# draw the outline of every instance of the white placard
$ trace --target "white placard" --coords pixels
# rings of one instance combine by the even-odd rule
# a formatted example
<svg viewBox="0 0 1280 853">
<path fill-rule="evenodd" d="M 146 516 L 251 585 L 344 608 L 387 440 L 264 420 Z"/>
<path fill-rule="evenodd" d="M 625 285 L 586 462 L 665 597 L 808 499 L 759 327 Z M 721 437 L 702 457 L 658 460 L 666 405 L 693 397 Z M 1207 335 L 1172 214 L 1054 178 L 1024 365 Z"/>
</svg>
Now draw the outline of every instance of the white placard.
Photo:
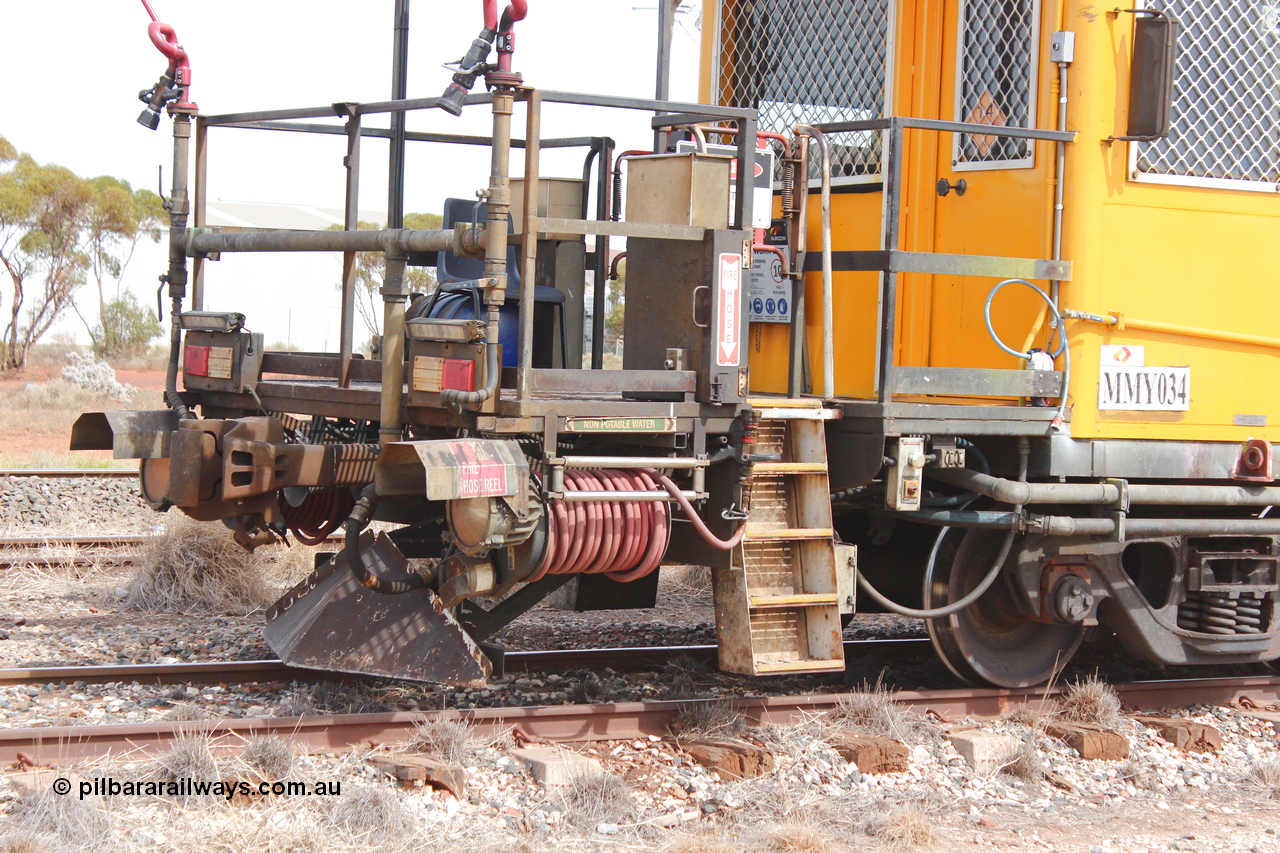
<svg viewBox="0 0 1280 853">
<path fill-rule="evenodd" d="M 1100 369 L 1098 410 L 1156 411 L 1188 411 L 1190 398 L 1190 367 L 1159 367 L 1105 366 Z"/>
<path fill-rule="evenodd" d="M 753 255 L 753 264 L 749 280 L 747 297 L 748 320 L 752 322 L 787 323 L 791 322 L 791 280 L 784 276 L 781 259 L 771 252 L 761 251 L 757 248 Z M 781 248 L 786 253 L 787 247 L 782 244 Z"/>
</svg>

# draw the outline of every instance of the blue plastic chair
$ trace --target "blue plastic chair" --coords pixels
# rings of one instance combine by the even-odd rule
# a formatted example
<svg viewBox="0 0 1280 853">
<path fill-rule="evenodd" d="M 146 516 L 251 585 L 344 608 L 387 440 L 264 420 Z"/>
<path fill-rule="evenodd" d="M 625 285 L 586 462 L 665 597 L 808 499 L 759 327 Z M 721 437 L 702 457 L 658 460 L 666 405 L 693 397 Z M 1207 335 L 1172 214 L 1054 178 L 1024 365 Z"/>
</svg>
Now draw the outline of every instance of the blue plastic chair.
<svg viewBox="0 0 1280 853">
<path fill-rule="evenodd" d="M 462 257 L 442 250 L 437 257 L 437 273 L 438 289 L 426 315 L 438 319 L 466 319 L 482 316 L 481 296 L 485 262 L 482 258 Z M 499 339 L 503 347 L 503 367 L 516 367 L 518 352 L 519 306 L 521 280 L 519 251 L 515 245 L 508 248 L 506 297 L 500 312 Z M 443 227 L 451 228 L 460 223 L 486 223 L 488 219 L 487 203 L 449 197 L 444 204 Z M 561 343 L 562 365 L 568 352 L 564 314 L 565 294 L 554 287 L 535 286 L 535 338 L 539 333 L 537 318 L 537 305 L 555 305 Z M 512 222 L 508 219 L 509 232 L 513 230 Z"/>
</svg>

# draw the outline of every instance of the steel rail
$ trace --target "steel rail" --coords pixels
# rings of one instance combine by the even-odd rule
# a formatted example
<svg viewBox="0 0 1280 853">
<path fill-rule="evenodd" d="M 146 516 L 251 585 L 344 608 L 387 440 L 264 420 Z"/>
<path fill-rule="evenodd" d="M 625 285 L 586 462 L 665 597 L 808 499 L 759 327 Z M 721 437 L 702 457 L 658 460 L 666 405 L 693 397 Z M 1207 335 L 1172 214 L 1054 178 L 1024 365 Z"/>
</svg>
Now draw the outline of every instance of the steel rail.
<svg viewBox="0 0 1280 853">
<path fill-rule="evenodd" d="M 217 662 L 186 662 L 175 664 L 136 664 L 71 667 L 44 667 L 0 670 L 0 687 L 82 682 L 92 684 L 121 682 L 215 684 L 233 682 L 354 679 L 361 676 L 291 666 L 279 660 L 252 660 Z M 682 656 L 704 663 L 714 663 L 717 651 L 715 645 L 655 646 L 506 652 L 503 663 L 507 672 L 546 672 L 607 667 L 620 671 L 634 671 L 663 666 Z M 927 652 L 931 642 L 925 638 L 888 640 L 857 640 L 845 642 L 846 656 L 877 652 L 895 654 L 913 651 Z"/>
<path fill-rule="evenodd" d="M 0 477 L 52 479 L 69 478 L 135 478 L 139 476 L 138 468 L 64 469 L 0 469 Z"/>
<path fill-rule="evenodd" d="M 0 729 L 0 766 L 15 762 L 20 751 L 39 764 L 64 764 L 100 758 L 108 754 L 119 756 L 162 752 L 168 742 L 184 734 L 209 735 L 217 752 L 237 751 L 249 737 L 269 735 L 282 736 L 312 752 L 329 752 L 374 744 L 394 744 L 407 740 L 422 722 L 430 720 L 462 720 L 486 736 L 515 728 L 532 740 L 564 742 L 628 739 L 649 735 L 670 736 L 669 726 L 682 710 L 706 705 L 707 699 L 608 704 L 476 709 L 279 718 L 245 718 L 184 722 Z M 1280 701 L 1280 677 L 1248 677 L 1136 682 L 1113 685 L 1126 707 L 1146 710 L 1201 704 L 1232 705 L 1244 700 L 1261 707 Z M 896 692 L 892 698 L 900 706 L 948 720 L 999 717 L 1016 709 L 1040 705 L 1063 691 L 1061 687 L 1024 690 L 962 689 Z M 727 697 L 718 701 L 729 703 L 753 724 L 792 724 L 838 708 L 845 694 L 811 694 L 795 696 Z"/>
</svg>

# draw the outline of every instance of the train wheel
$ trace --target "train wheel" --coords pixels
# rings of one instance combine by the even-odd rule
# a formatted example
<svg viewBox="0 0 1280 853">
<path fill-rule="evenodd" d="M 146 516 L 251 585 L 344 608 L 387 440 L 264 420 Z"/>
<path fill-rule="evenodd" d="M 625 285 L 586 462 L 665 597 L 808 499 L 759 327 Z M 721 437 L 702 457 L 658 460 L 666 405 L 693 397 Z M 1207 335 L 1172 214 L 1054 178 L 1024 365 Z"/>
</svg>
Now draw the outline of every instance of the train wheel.
<svg viewBox="0 0 1280 853">
<path fill-rule="evenodd" d="M 1082 642 L 1084 627 L 1054 625 L 1031 620 L 1021 615 L 1009 587 L 999 579 L 975 604 L 947 617 L 927 620 L 929 635 L 942 661 L 954 674 L 970 684 L 1014 688 L 1033 686 L 1046 682 L 1070 660 Z M 948 529 L 938 538 L 925 578 L 924 590 L 925 608 L 939 608 L 959 600 L 978 585 L 999 555 L 1006 532 L 1000 531 Z"/>
</svg>

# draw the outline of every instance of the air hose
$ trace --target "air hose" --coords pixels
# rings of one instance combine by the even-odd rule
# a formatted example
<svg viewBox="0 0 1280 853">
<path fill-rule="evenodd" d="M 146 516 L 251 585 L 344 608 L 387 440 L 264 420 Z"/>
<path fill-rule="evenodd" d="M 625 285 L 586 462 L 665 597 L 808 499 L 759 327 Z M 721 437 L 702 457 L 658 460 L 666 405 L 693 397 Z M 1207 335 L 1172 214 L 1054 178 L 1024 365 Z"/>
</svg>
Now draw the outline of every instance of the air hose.
<svg viewBox="0 0 1280 853">
<path fill-rule="evenodd" d="M 361 585 L 378 593 L 393 595 L 405 593 L 425 587 L 426 581 L 424 576 L 414 573 L 401 580 L 390 580 L 376 576 L 366 569 L 361 558 L 359 539 L 361 534 L 370 521 L 377 501 L 375 484 L 370 484 L 362 492 L 348 519 L 344 522 L 345 538 L 342 552 L 354 577 Z"/>
<path fill-rule="evenodd" d="M 879 604 L 895 614 L 915 618 L 931 619 L 945 617 L 965 609 L 980 599 L 998 578 L 1011 550 L 1016 533 L 1016 528 L 1011 528 L 1006 535 L 991 568 L 974 590 L 958 601 L 940 608 L 922 609 L 908 608 L 890 600 L 872 586 L 860 571 L 856 573 L 856 580 L 859 587 Z M 1024 437 L 1019 443 L 1020 468 L 1019 481 L 1026 481 L 1029 458 L 1029 444 Z M 1022 506 L 1014 506 L 1014 514 L 1021 513 Z M 930 561 L 936 558 L 937 549 L 936 545 Z"/>
<path fill-rule="evenodd" d="M 1067 345 L 1061 313 L 1051 297 L 1042 290 L 1024 279 L 1012 278 L 998 283 L 989 293 L 984 306 L 984 319 L 987 332 L 995 344 L 1005 352 L 1018 358 L 1030 361 L 1034 359 L 1033 351 L 1021 352 L 1010 347 L 1002 341 L 993 328 L 990 311 L 994 297 L 1003 287 L 1014 283 L 1024 285 L 1034 292 L 1045 302 L 1055 321 L 1055 330 L 1058 337 L 1058 345 L 1056 349 L 1050 349 L 1048 355 L 1052 360 L 1064 355 L 1063 387 L 1058 409 L 1051 426 L 1056 431 L 1061 430 L 1065 423 L 1065 413 L 1070 376 L 1070 351 Z"/>
</svg>

